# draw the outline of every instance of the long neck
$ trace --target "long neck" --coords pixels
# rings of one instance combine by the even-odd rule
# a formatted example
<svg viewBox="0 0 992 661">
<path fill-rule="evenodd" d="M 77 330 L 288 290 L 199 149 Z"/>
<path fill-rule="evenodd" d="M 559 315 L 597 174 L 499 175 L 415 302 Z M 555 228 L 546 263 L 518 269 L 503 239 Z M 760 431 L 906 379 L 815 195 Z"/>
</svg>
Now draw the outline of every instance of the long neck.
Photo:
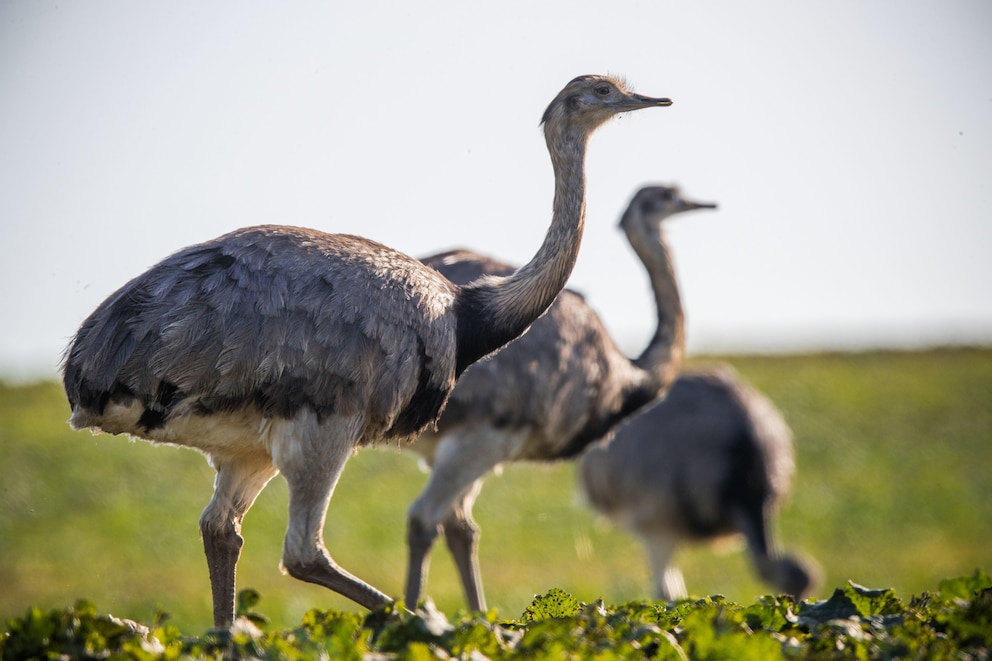
<svg viewBox="0 0 992 661">
<path fill-rule="evenodd" d="M 552 221 L 539 250 L 531 260 L 510 276 L 483 278 L 461 289 L 458 305 L 458 373 L 471 363 L 501 347 L 524 332 L 554 301 L 567 282 L 577 258 L 584 226 L 585 200 L 584 160 L 588 135 L 555 122 L 545 125 L 546 137 L 555 175 L 555 187 Z"/>
<path fill-rule="evenodd" d="M 655 299 L 657 315 L 657 328 L 649 344 L 634 362 L 659 389 L 666 389 L 674 380 L 681 368 L 685 347 L 684 314 L 671 256 L 660 226 L 654 225 L 650 231 L 625 227 L 629 241 L 647 270 Z"/>
</svg>

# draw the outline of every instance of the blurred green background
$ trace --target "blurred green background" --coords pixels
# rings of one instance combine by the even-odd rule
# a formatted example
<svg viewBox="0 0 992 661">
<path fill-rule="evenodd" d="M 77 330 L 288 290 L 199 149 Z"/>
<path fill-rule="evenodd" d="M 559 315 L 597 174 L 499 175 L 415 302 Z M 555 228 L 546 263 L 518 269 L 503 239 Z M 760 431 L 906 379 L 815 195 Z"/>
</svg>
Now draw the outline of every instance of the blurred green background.
<svg viewBox="0 0 992 661">
<path fill-rule="evenodd" d="M 793 493 L 776 523 L 782 545 L 814 558 L 824 570 L 820 598 L 850 580 L 872 587 L 893 587 L 904 599 L 937 586 L 940 580 L 992 567 L 992 349 L 939 349 L 931 351 L 694 358 L 691 363 L 728 362 L 779 405 L 796 434 L 798 473 Z M 197 452 L 69 430 L 67 405 L 58 383 L 16 386 L 0 384 L 0 442 L 6 453 L 0 469 L 0 620 L 22 615 L 29 606 L 59 608 L 85 596 L 103 611 L 146 622 L 161 608 L 181 627 L 198 631 L 211 626 L 209 586 L 197 521 L 212 492 L 213 471 Z M 508 465 L 500 476 L 489 477 L 474 511 L 482 528 L 481 563 L 490 606 L 509 618 L 519 615 L 535 595 L 557 586 L 588 602 L 601 597 L 610 604 L 650 597 L 647 567 L 637 540 L 595 517 L 576 497 L 573 463 Z M 405 570 L 405 511 L 427 480 L 413 456 L 393 446 L 359 452 L 351 460 L 331 502 L 325 530 L 326 546 L 341 565 L 389 594 L 401 596 Z M 256 588 L 263 596 L 258 608 L 278 627 L 294 626 L 309 607 L 362 610 L 329 591 L 283 576 L 278 569 L 286 517 L 286 486 L 279 477 L 268 486 L 244 522 L 245 545 L 238 573 L 238 588 Z M 742 549 L 726 544 L 721 548 L 687 547 L 678 556 L 691 595 L 721 594 L 746 603 L 769 590 L 755 580 Z M 441 541 L 435 548 L 427 593 L 449 615 L 465 606 L 447 548 Z"/>
</svg>

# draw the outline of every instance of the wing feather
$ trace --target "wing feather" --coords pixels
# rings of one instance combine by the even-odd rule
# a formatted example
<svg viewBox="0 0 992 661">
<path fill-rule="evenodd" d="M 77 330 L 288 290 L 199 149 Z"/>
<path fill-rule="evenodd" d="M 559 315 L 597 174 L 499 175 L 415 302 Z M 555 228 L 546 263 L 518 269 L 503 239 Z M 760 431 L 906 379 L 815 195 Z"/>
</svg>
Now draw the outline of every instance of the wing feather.
<svg viewBox="0 0 992 661">
<path fill-rule="evenodd" d="M 454 381 L 454 327 L 449 313 L 457 290 L 445 278 L 412 259 L 366 239 L 291 228 L 269 226 L 242 230 L 172 255 L 113 294 L 84 322 L 68 352 L 63 374 L 70 401 L 99 414 L 109 398 L 137 398 L 146 404 L 195 400 L 199 410 L 231 409 L 251 403 L 274 415 L 288 415 L 304 405 L 321 412 L 370 410 L 382 429 L 388 428 L 419 391 L 430 388 L 448 393 Z"/>
</svg>

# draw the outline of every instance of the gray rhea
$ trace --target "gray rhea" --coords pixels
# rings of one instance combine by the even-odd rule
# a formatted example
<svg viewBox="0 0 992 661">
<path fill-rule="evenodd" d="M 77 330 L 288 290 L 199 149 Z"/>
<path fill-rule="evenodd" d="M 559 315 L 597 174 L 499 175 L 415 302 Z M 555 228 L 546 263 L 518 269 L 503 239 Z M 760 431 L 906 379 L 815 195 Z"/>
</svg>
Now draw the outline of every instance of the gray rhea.
<svg viewBox="0 0 992 661">
<path fill-rule="evenodd" d="M 580 463 L 580 481 L 586 500 L 598 512 L 637 535 L 645 546 L 653 574 L 655 596 L 668 601 L 688 596 L 683 577 L 673 560 L 680 544 L 706 541 L 737 534 L 743 535 L 758 575 L 777 590 L 801 599 L 815 587 L 817 571 L 813 565 L 776 549 L 770 528 L 776 508 L 789 491 L 795 468 L 792 433 L 780 412 L 767 398 L 746 383 L 728 365 L 687 370 L 679 376 L 664 399 L 628 418 L 603 440 L 587 450 Z"/>
<path fill-rule="evenodd" d="M 471 512 L 485 475 L 504 461 L 566 459 L 579 454 L 588 443 L 601 437 L 614 423 L 663 394 L 680 368 L 684 348 L 683 313 L 674 269 L 661 224 L 672 215 L 716 205 L 690 201 L 673 186 L 645 186 L 634 195 L 622 217 L 620 225 L 647 270 L 654 295 L 658 322 L 653 338 L 638 358 L 631 360 L 617 346 L 598 317 L 579 295 L 565 289 L 545 315 L 538 319 L 524 335 L 487 360 L 475 364 L 459 379 L 436 431 L 426 431 L 412 446 L 432 468 L 430 481 L 408 511 L 408 566 L 406 600 L 410 606 L 419 602 L 427 577 L 430 549 L 441 532 L 455 560 L 470 609 L 485 610 L 486 605 L 477 555 L 479 531 Z M 469 282 L 483 274 L 512 273 L 512 266 L 462 249 L 433 256 L 424 260 L 454 282 Z"/>
<path fill-rule="evenodd" d="M 281 471 L 289 486 L 289 509 L 282 564 L 290 575 L 331 589 L 370 609 L 390 600 L 384 594 L 334 563 L 323 542 L 323 525 L 330 497 L 348 457 L 358 445 L 411 438 L 436 421 L 460 373 L 469 365 L 522 333 L 553 301 L 566 282 L 576 259 L 584 222 L 584 157 L 588 138 L 595 129 L 616 113 L 671 104 L 671 100 L 646 97 L 628 91 L 622 81 L 602 76 L 581 76 L 568 83 L 549 105 L 542 120 L 555 175 L 553 218 L 541 248 L 527 265 L 512 274 L 459 286 L 415 259 L 364 238 L 285 226 L 245 228 L 173 254 L 111 295 L 83 323 L 63 357 L 63 382 L 72 411 L 71 426 L 194 448 L 204 452 L 217 472 L 213 496 L 199 523 L 211 581 L 215 626 L 227 626 L 234 620 L 235 568 L 244 542 L 240 534 L 243 518 L 266 483 Z"/>
</svg>

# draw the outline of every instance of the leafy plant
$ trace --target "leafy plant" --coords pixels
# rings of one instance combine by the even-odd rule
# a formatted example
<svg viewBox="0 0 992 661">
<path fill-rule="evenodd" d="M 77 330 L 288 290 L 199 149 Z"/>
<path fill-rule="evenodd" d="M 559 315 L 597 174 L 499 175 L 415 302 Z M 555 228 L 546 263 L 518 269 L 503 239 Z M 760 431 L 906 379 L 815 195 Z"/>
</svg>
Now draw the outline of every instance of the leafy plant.
<svg viewBox="0 0 992 661">
<path fill-rule="evenodd" d="M 573 596 L 558 588 L 553 588 L 544 595 L 536 597 L 532 603 L 524 610 L 523 618 L 525 622 L 534 622 L 554 618 L 564 618 L 576 615 L 580 610 L 580 604 Z"/>
<path fill-rule="evenodd" d="M 670 659 L 676 661 L 722 659 L 764 661 L 768 659 L 992 659 L 992 577 L 978 569 L 973 575 L 941 581 L 939 591 L 921 595 L 905 605 L 891 589 L 874 590 L 850 583 L 825 600 L 795 604 L 791 599 L 766 596 L 744 607 L 719 596 L 670 604 L 639 602 L 610 607 L 600 601 L 584 604 L 558 588 L 535 598 L 518 620 L 498 620 L 495 612 L 462 616 L 452 623 L 429 603 L 412 614 L 398 603 L 372 611 L 367 617 L 338 611 L 310 610 L 296 628 L 266 632 L 244 616 L 228 631 L 211 630 L 200 636 L 183 635 L 176 627 L 159 626 L 155 629 L 98 612 L 93 604 L 83 600 L 63 610 L 28 609 L 24 617 L 8 621 L 0 643 L 0 657 L 10 661 L 51 658 L 152 660 L 199 659 L 392 659 L 416 661 L 430 659 Z M 252 613 L 260 600 L 256 591 L 239 594 L 239 603 Z"/>
</svg>

